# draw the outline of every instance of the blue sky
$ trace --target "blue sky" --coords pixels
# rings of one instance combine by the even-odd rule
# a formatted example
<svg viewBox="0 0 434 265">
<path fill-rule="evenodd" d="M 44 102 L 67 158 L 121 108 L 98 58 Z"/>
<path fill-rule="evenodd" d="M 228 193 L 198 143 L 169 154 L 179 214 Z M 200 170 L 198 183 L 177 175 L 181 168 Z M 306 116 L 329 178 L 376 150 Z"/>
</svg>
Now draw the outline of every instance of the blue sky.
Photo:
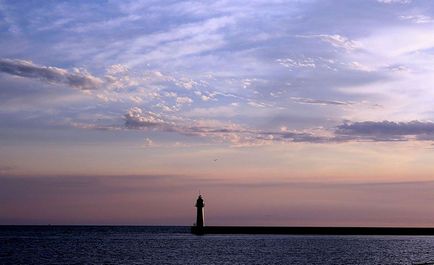
<svg viewBox="0 0 434 265">
<path fill-rule="evenodd" d="M 0 174 L 9 177 L 132 175 L 181 175 L 179 183 L 186 177 L 224 181 L 269 183 L 293 181 L 360 182 L 431 181 L 429 162 L 433 156 L 432 143 L 434 132 L 433 91 L 434 5 L 429 1 L 407 0 L 327 1 L 3 1 L 0 7 Z M 206 183 L 187 185 L 191 191 Z"/>
<path fill-rule="evenodd" d="M 428 2 L 410 1 L 283 1 L 236 3 L 215 1 L 208 3 L 170 1 L 122 2 L 111 1 L 79 2 L 14 2 L 3 1 L 1 5 L 2 73 L 2 116 L 9 130 L 13 123 L 33 127 L 58 126 L 93 129 L 123 129 L 130 119 L 143 121 L 126 128 L 156 131 L 170 131 L 174 134 L 203 134 L 206 139 L 231 144 L 260 144 L 271 139 L 289 141 L 294 139 L 279 132 L 294 132 L 301 135 L 294 141 L 335 141 L 336 126 L 349 123 L 372 121 L 378 130 L 370 139 L 401 139 L 403 135 L 382 135 L 383 120 L 396 123 L 418 121 L 429 127 L 432 114 L 429 104 L 430 87 L 425 81 L 430 78 L 430 57 L 434 39 L 429 37 L 432 32 L 431 7 Z M 222 128 L 234 131 L 226 134 L 208 132 Z M 358 131 L 346 131 L 355 134 L 345 138 L 361 138 Z M 145 124 L 154 118 L 159 124 Z M 161 126 L 161 122 L 173 124 Z"/>
</svg>

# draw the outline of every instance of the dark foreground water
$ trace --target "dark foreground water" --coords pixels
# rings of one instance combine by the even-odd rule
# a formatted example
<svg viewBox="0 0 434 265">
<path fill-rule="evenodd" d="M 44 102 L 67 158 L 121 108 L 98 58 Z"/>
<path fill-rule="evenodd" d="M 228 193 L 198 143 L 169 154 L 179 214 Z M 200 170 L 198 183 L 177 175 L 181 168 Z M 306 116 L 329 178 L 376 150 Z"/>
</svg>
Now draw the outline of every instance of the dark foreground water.
<svg viewBox="0 0 434 265">
<path fill-rule="evenodd" d="M 279 235 L 214 235 L 196 236 L 189 234 L 189 227 L 133 227 L 45 226 L 36 227 L 28 226 L 18 226 L 12 227 L 0 226 L 0 264 L 184 264 L 334 264 L 434 264 L 434 237 L 408 236 L 385 237 L 381 236 L 301 236 Z"/>
</svg>

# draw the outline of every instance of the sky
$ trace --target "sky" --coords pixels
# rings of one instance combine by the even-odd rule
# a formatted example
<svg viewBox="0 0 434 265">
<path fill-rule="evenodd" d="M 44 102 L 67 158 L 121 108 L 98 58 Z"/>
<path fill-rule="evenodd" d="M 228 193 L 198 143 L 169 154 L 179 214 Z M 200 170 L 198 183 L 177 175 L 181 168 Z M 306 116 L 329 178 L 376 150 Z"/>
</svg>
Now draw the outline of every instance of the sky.
<svg viewBox="0 0 434 265">
<path fill-rule="evenodd" d="M 95 224 L 190 225 L 195 221 L 194 202 L 200 190 L 205 200 L 205 224 L 223 225 L 413 226 L 434 226 L 434 104 L 434 2 L 426 0 L 346 0 L 152 1 L 34 1 L 0 0 L 0 224 Z"/>
</svg>

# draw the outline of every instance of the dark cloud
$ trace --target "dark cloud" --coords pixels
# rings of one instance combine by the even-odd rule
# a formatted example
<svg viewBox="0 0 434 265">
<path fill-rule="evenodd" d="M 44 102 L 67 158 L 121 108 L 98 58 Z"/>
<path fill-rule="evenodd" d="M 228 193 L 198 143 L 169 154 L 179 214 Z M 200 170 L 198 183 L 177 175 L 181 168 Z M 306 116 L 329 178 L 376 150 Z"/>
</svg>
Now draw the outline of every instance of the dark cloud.
<svg viewBox="0 0 434 265">
<path fill-rule="evenodd" d="M 55 67 L 36 65 L 30 61 L 6 59 L 0 59 L 0 72 L 21 77 L 32 78 L 47 82 L 65 84 L 69 86 L 83 90 L 92 90 L 98 88 L 103 82 L 102 80 L 92 75 L 85 70 L 76 68 L 71 71 L 64 69 Z"/>
<path fill-rule="evenodd" d="M 434 134 L 434 122 L 423 122 L 415 120 L 416 121 L 404 122 L 383 121 L 379 122 L 369 121 L 349 123 L 345 123 L 338 126 L 338 130 L 336 132 L 340 134 L 344 134 L 371 135 L 411 135 L 430 134 Z"/>
<path fill-rule="evenodd" d="M 377 122 L 373 121 L 353 122 L 345 122 L 344 124 L 337 126 L 335 133 L 340 136 L 346 136 L 352 138 L 364 138 L 381 141 L 408 140 L 412 136 L 419 140 L 432 140 L 434 135 L 434 122 L 423 122 L 415 120 L 416 121 L 404 122 L 385 121 Z"/>
</svg>

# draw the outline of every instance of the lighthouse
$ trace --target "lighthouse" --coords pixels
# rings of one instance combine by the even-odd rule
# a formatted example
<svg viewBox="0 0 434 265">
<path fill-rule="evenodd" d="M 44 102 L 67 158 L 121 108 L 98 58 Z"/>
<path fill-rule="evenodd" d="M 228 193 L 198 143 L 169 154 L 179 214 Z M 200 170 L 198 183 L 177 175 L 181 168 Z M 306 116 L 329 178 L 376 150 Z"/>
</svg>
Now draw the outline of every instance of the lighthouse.
<svg viewBox="0 0 434 265">
<path fill-rule="evenodd" d="M 201 228 L 203 228 L 204 224 L 204 212 L 203 207 L 204 209 L 204 203 L 203 199 L 201 195 L 199 195 L 197 199 L 195 207 L 197 208 L 197 214 L 196 223 L 196 227 L 200 229 Z"/>
<path fill-rule="evenodd" d="M 198 198 L 197 198 L 195 206 L 197 209 L 196 220 L 195 224 L 191 227 L 191 232 L 194 234 L 199 235 L 203 235 L 205 234 L 204 219 L 204 209 L 203 211 L 204 205 L 204 201 L 201 195 L 199 194 Z"/>
</svg>

